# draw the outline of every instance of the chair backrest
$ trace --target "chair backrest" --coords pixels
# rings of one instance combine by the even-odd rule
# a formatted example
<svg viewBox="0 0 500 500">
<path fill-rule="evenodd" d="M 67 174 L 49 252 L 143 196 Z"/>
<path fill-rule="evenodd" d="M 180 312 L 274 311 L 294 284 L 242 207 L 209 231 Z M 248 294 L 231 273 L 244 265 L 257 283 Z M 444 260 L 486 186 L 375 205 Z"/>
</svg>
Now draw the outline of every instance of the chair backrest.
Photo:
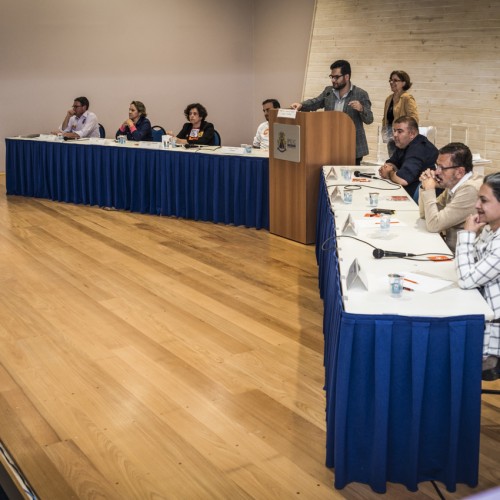
<svg viewBox="0 0 500 500">
<path fill-rule="evenodd" d="M 105 138 L 106 135 L 105 130 L 105 129 L 102 124 L 99 123 L 98 126 L 99 124 L 99 130 L 100 138 Z"/>
<path fill-rule="evenodd" d="M 221 137 L 218 131 L 216 130 L 214 130 L 214 145 L 219 146 L 221 145 Z"/>
<path fill-rule="evenodd" d="M 162 140 L 162 136 L 167 134 L 164 128 L 158 125 L 156 125 L 152 127 L 152 131 L 153 141 L 156 142 L 161 142 Z"/>
<path fill-rule="evenodd" d="M 419 129 L 419 134 L 424 135 L 428 140 L 434 144 L 435 144 L 436 140 L 436 128 L 433 126 L 420 126 Z"/>
</svg>

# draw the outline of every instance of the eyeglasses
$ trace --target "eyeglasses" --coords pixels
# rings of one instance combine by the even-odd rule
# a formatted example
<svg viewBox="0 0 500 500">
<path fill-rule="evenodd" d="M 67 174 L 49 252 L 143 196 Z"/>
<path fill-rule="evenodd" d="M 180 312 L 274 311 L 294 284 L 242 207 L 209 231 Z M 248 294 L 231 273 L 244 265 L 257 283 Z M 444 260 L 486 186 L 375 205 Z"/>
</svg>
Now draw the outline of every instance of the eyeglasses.
<svg viewBox="0 0 500 500">
<path fill-rule="evenodd" d="M 82 107 L 84 106 L 80 105 L 73 105 L 72 108 L 75 109 Z"/>
<path fill-rule="evenodd" d="M 395 83 L 402 82 L 402 80 L 396 79 L 389 79 L 389 83 Z"/>
<path fill-rule="evenodd" d="M 437 164 L 434 165 L 436 172 L 438 170 L 442 171 L 450 169 L 460 168 L 462 166 L 455 166 L 443 167 Z"/>
<path fill-rule="evenodd" d="M 336 81 L 343 77 L 344 76 L 346 76 L 342 74 L 340 75 L 329 75 L 329 78 L 334 81 Z"/>
</svg>

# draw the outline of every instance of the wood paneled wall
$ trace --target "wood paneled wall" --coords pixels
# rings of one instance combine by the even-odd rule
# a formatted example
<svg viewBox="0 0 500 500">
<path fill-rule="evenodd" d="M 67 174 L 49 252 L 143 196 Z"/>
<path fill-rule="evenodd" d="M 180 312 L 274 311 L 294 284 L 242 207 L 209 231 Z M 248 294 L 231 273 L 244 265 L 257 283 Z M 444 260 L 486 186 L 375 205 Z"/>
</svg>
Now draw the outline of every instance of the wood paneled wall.
<svg viewBox="0 0 500 500">
<path fill-rule="evenodd" d="M 418 103 L 421 126 L 434 125 L 437 129 L 436 145 L 440 147 L 450 141 L 450 125 L 455 124 L 469 124 L 468 142 L 473 152 L 492 160 L 492 168 L 500 171 L 500 1 L 430 0 L 413 1 L 405 0 L 317 0 L 315 18 L 304 92 L 304 99 L 318 95 L 328 83 L 329 66 L 335 59 L 346 59 L 351 62 L 353 83 L 366 90 L 371 98 L 375 120 L 372 125 L 365 127 L 369 141 L 371 158 L 377 157 L 377 126 L 381 124 L 384 100 L 390 93 L 388 81 L 390 72 L 395 69 L 407 71 L 413 82 L 412 92 Z M 463 131 L 454 126 L 453 140 L 464 138 Z"/>
</svg>

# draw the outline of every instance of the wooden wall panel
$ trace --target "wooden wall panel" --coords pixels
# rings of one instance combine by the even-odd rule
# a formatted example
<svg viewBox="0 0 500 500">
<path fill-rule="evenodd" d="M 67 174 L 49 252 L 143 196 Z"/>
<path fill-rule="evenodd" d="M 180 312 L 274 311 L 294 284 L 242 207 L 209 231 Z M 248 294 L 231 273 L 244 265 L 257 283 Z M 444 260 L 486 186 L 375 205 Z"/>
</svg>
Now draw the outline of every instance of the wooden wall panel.
<svg viewBox="0 0 500 500">
<path fill-rule="evenodd" d="M 470 134 L 469 145 L 475 153 L 492 160 L 492 167 L 500 171 L 500 138 L 497 133 L 500 129 L 500 0 L 471 2 L 460 0 L 424 1 L 362 0 L 317 0 L 316 10 L 303 98 L 317 96 L 329 82 L 329 66 L 335 59 L 347 59 L 351 62 L 353 83 L 366 90 L 370 94 L 375 120 L 373 124 L 365 127 L 370 147 L 370 158 L 377 157 L 377 126 L 381 124 L 385 98 L 390 94 L 388 80 L 390 72 L 395 69 L 406 70 L 413 80 L 412 92 L 418 103 L 421 126 L 432 125 L 437 127 L 437 147 L 449 142 L 451 124 L 471 124 L 481 126 L 481 134 Z"/>
</svg>

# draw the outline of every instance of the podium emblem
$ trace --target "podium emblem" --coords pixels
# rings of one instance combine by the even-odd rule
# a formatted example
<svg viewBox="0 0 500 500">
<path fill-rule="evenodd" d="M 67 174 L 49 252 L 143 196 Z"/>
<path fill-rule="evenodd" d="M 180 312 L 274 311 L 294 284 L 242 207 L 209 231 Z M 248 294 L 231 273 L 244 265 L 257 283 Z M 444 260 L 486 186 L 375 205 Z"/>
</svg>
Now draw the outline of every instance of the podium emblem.
<svg viewBox="0 0 500 500">
<path fill-rule="evenodd" d="M 283 152 L 285 152 L 287 148 L 286 145 L 286 136 L 284 132 L 280 132 L 278 137 L 277 146 L 278 151 Z"/>
</svg>

